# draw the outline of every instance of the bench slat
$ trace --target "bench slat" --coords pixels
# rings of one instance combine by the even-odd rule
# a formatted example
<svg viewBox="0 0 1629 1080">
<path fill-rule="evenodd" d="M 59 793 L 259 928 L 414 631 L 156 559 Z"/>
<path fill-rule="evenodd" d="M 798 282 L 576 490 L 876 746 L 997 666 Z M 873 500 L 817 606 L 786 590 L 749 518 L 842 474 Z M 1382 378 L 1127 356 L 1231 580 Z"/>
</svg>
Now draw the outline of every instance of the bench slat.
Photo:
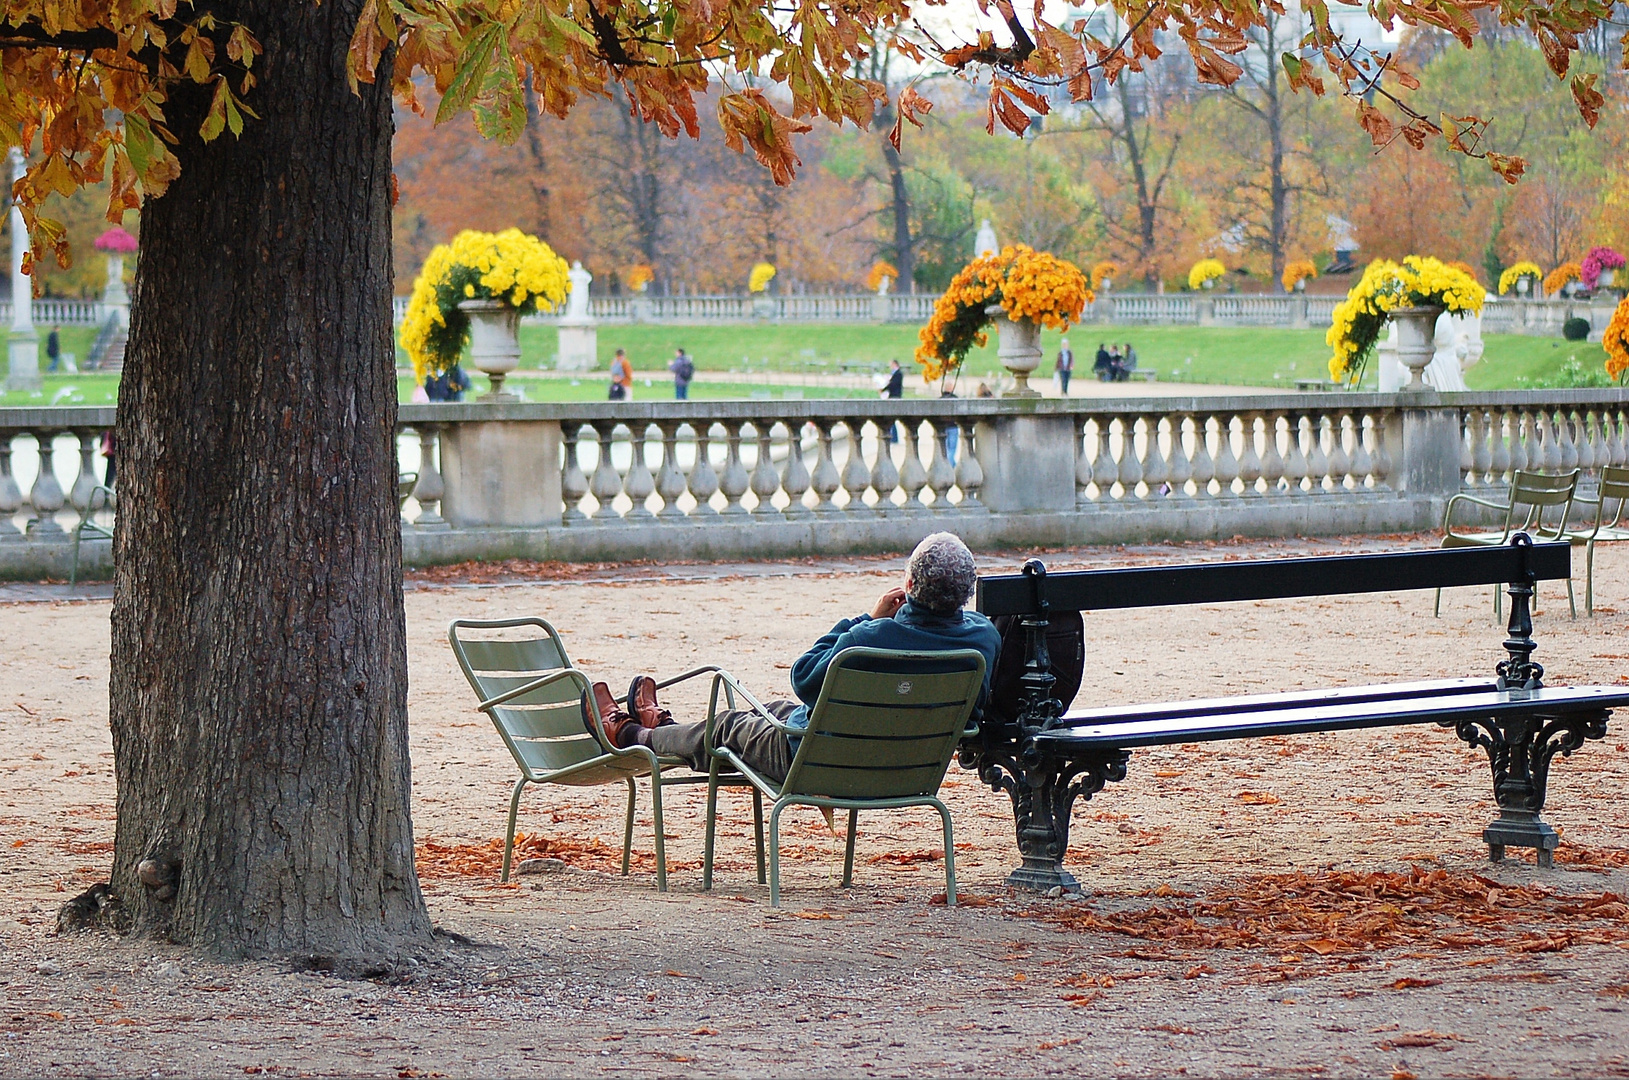
<svg viewBox="0 0 1629 1080">
<path fill-rule="evenodd" d="M 1071 710 L 1061 718 L 1060 726 L 1081 727 L 1178 717 L 1192 717 L 1256 711 L 1282 710 L 1364 702 L 1374 703 L 1409 698 L 1495 691 L 1495 681 L 1490 678 L 1432 680 L 1247 695 Z"/>
<path fill-rule="evenodd" d="M 1514 545 L 1293 559 L 1240 561 L 1047 574 L 1044 579 L 1045 596 L 1052 609 L 1086 611 L 1383 592 L 1510 583 L 1529 572 L 1538 580 L 1559 580 L 1571 577 L 1571 546 L 1566 543 L 1545 543 L 1523 548 Z M 1021 574 L 979 577 L 976 609 L 987 616 L 1035 613 L 1035 579 Z"/>
<path fill-rule="evenodd" d="M 1474 693 L 1445 694 L 1377 702 L 1362 701 L 1303 708 L 1252 710 L 1210 715 L 1182 716 L 1051 730 L 1036 735 L 1037 744 L 1067 753 L 1088 747 L 1129 749 L 1191 741 L 1208 741 L 1358 729 L 1418 723 L 1453 722 L 1467 718 L 1531 714 L 1556 715 L 1629 707 L 1629 686 L 1582 686 Z"/>
</svg>

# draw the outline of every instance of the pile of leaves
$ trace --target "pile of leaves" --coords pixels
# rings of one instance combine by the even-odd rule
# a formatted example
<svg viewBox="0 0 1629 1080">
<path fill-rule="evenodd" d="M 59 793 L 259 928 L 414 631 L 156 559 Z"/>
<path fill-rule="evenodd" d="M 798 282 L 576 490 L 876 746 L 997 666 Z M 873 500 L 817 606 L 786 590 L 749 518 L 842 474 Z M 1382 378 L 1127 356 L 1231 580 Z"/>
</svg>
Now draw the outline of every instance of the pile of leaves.
<svg viewBox="0 0 1629 1080">
<path fill-rule="evenodd" d="M 1537 885 L 1508 885 L 1477 875 L 1413 868 L 1408 872 L 1331 872 L 1276 874 L 1219 886 L 1198 900 L 1163 886 L 1149 895 L 1188 902 L 1164 903 L 1137 910 L 1103 912 L 1081 904 L 1048 907 L 1037 914 L 1079 930 L 1113 933 L 1177 947 L 1195 949 L 1229 948 L 1348 957 L 1401 946 L 1447 949 L 1506 947 L 1521 952 L 1558 951 L 1570 945 L 1629 942 L 1629 903 L 1619 894 L 1563 895 Z"/>
<path fill-rule="evenodd" d="M 415 860 L 419 878 L 429 880 L 469 877 L 484 877 L 496 882 L 502 872 L 503 839 L 494 838 L 484 843 L 444 843 L 425 837 L 416 844 Z M 513 857 L 516 865 L 528 858 L 556 858 L 575 868 L 614 873 L 621 871 L 621 849 L 597 840 L 564 839 L 517 832 Z M 635 849 L 632 855 L 633 869 L 655 871 L 654 852 Z"/>
</svg>

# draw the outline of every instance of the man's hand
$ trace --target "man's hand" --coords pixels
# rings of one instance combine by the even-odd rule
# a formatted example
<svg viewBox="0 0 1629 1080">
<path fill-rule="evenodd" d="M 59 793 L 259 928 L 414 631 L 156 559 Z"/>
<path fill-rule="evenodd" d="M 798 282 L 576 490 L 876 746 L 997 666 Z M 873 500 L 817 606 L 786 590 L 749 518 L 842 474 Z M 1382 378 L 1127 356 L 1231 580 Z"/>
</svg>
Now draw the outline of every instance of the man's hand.
<svg viewBox="0 0 1629 1080">
<path fill-rule="evenodd" d="M 872 617 L 879 619 L 891 618 L 900 608 L 906 602 L 907 596 L 905 589 L 900 587 L 895 587 L 887 591 L 879 598 L 871 612 Z"/>
</svg>

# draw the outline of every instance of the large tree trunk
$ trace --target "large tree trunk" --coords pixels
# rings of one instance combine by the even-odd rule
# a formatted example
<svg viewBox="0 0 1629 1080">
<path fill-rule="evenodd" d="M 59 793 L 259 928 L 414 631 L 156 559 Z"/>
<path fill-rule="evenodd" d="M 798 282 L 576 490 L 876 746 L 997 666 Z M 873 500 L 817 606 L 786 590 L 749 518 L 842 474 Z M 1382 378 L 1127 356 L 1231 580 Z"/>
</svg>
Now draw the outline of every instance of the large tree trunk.
<svg viewBox="0 0 1629 1080">
<path fill-rule="evenodd" d="M 164 196 L 147 201 L 118 416 L 120 475 L 112 639 L 111 720 L 119 796 L 113 886 L 141 934 L 193 943 L 223 957 L 297 953 L 353 960 L 388 957 L 429 941 L 429 923 L 413 867 L 400 535 L 394 494 L 396 393 L 391 325 L 390 156 L 392 129 L 388 60 L 376 84 L 351 93 L 342 66 L 360 0 L 259 1 L 215 5 L 216 19 L 247 23 L 265 47 L 251 103 L 261 118 L 206 145 L 195 135 L 209 92 L 179 88 L 170 113 L 183 171 Z"/>
</svg>

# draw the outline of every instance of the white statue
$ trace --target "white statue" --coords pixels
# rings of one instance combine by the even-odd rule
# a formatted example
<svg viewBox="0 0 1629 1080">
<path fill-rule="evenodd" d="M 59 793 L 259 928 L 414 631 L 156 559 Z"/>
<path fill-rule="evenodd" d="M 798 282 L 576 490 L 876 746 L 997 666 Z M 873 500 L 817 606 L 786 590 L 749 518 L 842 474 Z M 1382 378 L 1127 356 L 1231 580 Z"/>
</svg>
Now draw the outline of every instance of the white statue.
<svg viewBox="0 0 1629 1080">
<path fill-rule="evenodd" d="M 592 280 L 592 274 L 583 267 L 580 261 L 574 261 L 567 275 L 571 285 L 567 301 L 567 308 L 563 318 L 572 321 L 586 321 L 590 319 L 589 298 L 589 286 Z"/>
<path fill-rule="evenodd" d="M 1435 351 L 1431 361 L 1423 371 L 1422 378 L 1427 385 L 1444 392 L 1468 390 L 1463 378 L 1463 371 L 1468 353 L 1467 336 L 1459 335 L 1453 317 L 1445 312 L 1436 321 L 1433 343 Z"/>
<path fill-rule="evenodd" d="M 975 245 L 975 257 L 981 257 L 988 254 L 998 254 L 1000 249 L 997 237 L 989 219 L 983 219 L 976 236 Z"/>
<path fill-rule="evenodd" d="M 880 297 L 885 297 L 888 295 L 892 281 L 890 276 L 885 274 L 880 277 L 876 295 Z"/>
<path fill-rule="evenodd" d="M 1485 350 L 1485 343 L 1482 336 L 1482 318 L 1480 314 L 1464 313 L 1449 316 L 1455 328 L 1456 340 L 1460 343 L 1462 354 L 1462 371 L 1468 370 L 1482 358 Z"/>
</svg>

